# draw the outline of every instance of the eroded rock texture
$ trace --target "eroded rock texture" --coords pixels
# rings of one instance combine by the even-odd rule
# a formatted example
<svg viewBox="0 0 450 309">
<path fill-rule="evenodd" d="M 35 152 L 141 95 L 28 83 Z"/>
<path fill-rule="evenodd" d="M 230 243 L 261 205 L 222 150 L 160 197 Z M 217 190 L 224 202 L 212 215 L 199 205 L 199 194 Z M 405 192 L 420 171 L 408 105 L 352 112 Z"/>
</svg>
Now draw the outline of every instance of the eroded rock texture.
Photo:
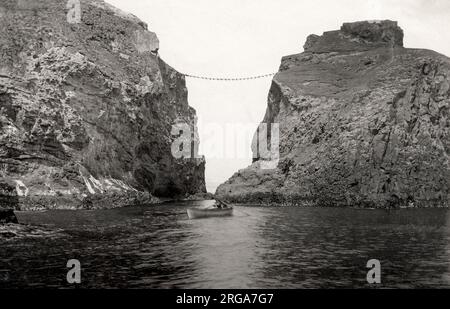
<svg viewBox="0 0 450 309">
<path fill-rule="evenodd" d="M 196 122 L 195 112 L 188 104 L 184 77 L 161 60 L 157 54 L 159 43 L 155 34 L 147 30 L 147 25 L 132 15 L 126 14 L 99 0 L 81 0 L 81 23 L 69 23 L 67 16 L 71 9 L 67 1 L 51 0 L 2 0 L 0 5 L 0 108 L 0 202 L 4 205 L 8 199 L 13 208 L 94 207 L 103 203 L 104 208 L 132 203 L 153 201 L 153 196 L 175 197 L 204 192 L 204 159 L 175 159 L 171 154 L 171 144 L 175 137 L 171 135 L 172 124 L 176 121 L 188 122 L 195 128 Z"/>
<path fill-rule="evenodd" d="M 280 126 L 280 159 L 276 169 L 266 170 L 259 168 L 263 162 L 274 158 L 260 158 L 251 166 L 238 172 L 217 190 L 217 194 L 231 201 L 247 203 L 267 203 L 336 206 L 388 207 L 409 206 L 429 207 L 434 206 L 448 207 L 450 195 L 450 120 L 449 116 L 450 64 L 449 58 L 429 50 L 403 48 L 403 32 L 395 22 L 388 21 L 345 23 L 340 30 L 325 33 L 321 36 L 310 36 L 305 45 L 305 52 L 283 58 L 279 73 L 274 78 L 269 95 L 267 112 L 263 122 L 278 122 Z"/>
</svg>

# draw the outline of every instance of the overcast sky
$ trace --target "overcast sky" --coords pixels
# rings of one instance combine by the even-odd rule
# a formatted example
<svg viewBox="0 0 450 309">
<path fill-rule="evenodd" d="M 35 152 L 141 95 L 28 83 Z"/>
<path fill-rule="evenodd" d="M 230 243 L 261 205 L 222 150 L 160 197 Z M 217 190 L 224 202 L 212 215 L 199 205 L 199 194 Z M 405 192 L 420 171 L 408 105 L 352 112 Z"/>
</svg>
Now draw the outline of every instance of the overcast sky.
<svg viewBox="0 0 450 309">
<path fill-rule="evenodd" d="M 147 23 L 151 31 L 156 32 L 160 41 L 160 56 L 169 64 L 180 72 L 196 75 L 233 77 L 259 75 L 278 71 L 281 56 L 302 52 L 306 36 L 313 33 L 321 34 L 325 31 L 339 29 L 343 22 L 379 19 L 389 19 L 398 21 L 405 33 L 405 47 L 431 49 L 450 56 L 450 41 L 447 36 L 450 25 L 450 0 L 298 0 L 108 0 L 106 1 L 123 10 L 134 14 Z M 271 78 L 241 82 L 217 82 L 187 79 L 189 102 L 197 111 L 200 123 L 199 130 L 201 142 L 211 146 L 210 140 L 223 141 L 220 129 L 210 133 L 207 129 L 206 123 L 216 123 L 224 128 L 229 123 L 246 124 L 253 124 L 254 130 L 264 116 Z M 247 158 L 235 159 L 212 158 L 218 157 L 217 149 L 208 148 L 203 150 L 207 160 L 206 173 L 207 189 L 213 192 L 216 186 L 230 177 L 235 172 L 251 163 L 250 151 Z M 245 145 L 235 146 L 250 149 L 250 136 L 253 132 L 248 132 L 248 138 L 242 140 Z"/>
</svg>

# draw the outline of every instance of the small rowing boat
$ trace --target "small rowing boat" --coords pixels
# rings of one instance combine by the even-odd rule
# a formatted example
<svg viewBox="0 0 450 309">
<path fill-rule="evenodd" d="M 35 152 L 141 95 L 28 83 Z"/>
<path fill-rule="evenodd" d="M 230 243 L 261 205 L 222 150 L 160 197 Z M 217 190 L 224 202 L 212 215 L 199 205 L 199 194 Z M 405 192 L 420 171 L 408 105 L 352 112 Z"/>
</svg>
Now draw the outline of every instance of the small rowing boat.
<svg viewBox="0 0 450 309">
<path fill-rule="evenodd" d="M 191 219 L 205 218 L 214 217 L 220 217 L 231 216 L 233 213 L 233 207 L 230 206 L 221 201 L 217 200 L 218 203 L 216 203 L 216 207 L 210 208 L 189 208 L 187 211 L 188 217 Z M 219 207 L 217 207 L 218 204 Z"/>
<path fill-rule="evenodd" d="M 233 208 L 225 209 L 210 208 L 210 209 L 191 208 L 187 210 L 188 215 L 190 219 L 206 218 L 211 217 L 218 217 L 231 216 L 233 212 Z"/>
</svg>

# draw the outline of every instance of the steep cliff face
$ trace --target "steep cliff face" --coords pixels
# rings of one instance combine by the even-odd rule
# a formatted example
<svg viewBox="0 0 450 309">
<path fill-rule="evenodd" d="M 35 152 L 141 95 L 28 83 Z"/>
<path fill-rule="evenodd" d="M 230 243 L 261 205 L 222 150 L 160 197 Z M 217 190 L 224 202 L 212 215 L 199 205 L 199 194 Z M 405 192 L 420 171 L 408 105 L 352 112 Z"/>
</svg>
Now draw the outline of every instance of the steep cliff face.
<svg viewBox="0 0 450 309">
<path fill-rule="evenodd" d="M 403 48 L 403 32 L 395 22 L 388 21 L 345 23 L 340 30 L 308 37 L 303 53 L 284 57 L 279 72 L 274 78 L 269 95 L 267 112 L 263 122 L 280 123 L 280 156 L 277 168 L 269 170 L 260 168 L 263 162 L 274 158 L 260 158 L 251 166 L 238 172 L 217 190 L 218 195 L 231 201 L 246 203 L 267 203 L 336 206 L 394 207 L 399 206 L 449 206 L 450 192 L 450 120 L 449 116 L 450 88 L 450 59 L 433 51 Z"/>
<path fill-rule="evenodd" d="M 171 153 L 171 143 L 176 137 L 171 135 L 172 124 L 181 121 L 188 123 L 195 129 L 196 113 L 188 104 L 184 77 L 161 60 L 158 55 L 159 42 L 155 34 L 147 30 L 147 25 L 131 15 L 126 14 L 99 0 L 81 0 L 80 23 L 73 22 L 76 14 L 68 16 L 76 7 L 59 0 L 3 0 L 0 5 L 0 128 L 0 203 L 16 207 L 78 207 L 95 206 L 103 201 L 104 206 L 112 207 L 130 203 L 152 201 L 152 196 L 176 197 L 205 191 L 203 159 L 175 159 Z"/>
</svg>

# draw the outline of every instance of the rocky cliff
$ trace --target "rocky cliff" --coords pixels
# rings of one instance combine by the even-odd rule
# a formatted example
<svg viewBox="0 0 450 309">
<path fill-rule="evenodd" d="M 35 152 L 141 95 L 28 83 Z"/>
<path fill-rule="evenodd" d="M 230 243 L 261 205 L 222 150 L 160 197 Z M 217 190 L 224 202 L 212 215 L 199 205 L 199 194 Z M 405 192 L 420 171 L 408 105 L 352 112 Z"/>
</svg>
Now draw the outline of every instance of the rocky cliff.
<svg viewBox="0 0 450 309">
<path fill-rule="evenodd" d="M 172 124 L 181 121 L 188 123 L 195 129 L 196 113 L 188 104 L 184 77 L 159 58 L 158 51 L 159 43 L 155 34 L 147 30 L 147 25 L 132 15 L 124 13 L 100 0 L 82 0 L 79 13 L 76 1 L 48 0 L 2 0 L 0 6 L 0 110 L 0 206 L 26 209 L 45 208 L 113 207 L 138 202 L 153 202 L 153 196 L 176 197 L 205 192 L 204 171 L 204 159 L 175 159 L 171 154 L 171 144 L 175 137 L 171 133 Z"/>
<path fill-rule="evenodd" d="M 279 159 L 272 156 L 264 157 L 258 156 L 253 165 L 240 171 L 218 188 L 217 194 L 230 201 L 246 203 L 266 203 L 335 206 L 388 207 L 414 206 L 421 207 L 439 206 L 448 207 L 450 196 L 450 106 L 450 59 L 430 50 L 403 48 L 403 31 L 392 21 L 345 23 L 340 30 L 327 32 L 321 36 L 313 35 L 308 37 L 303 53 L 284 57 L 279 72 L 274 78 L 269 94 L 267 111 L 263 123 L 279 123 L 280 128 L 279 161 L 274 169 L 262 169 L 264 161 Z"/>
</svg>

